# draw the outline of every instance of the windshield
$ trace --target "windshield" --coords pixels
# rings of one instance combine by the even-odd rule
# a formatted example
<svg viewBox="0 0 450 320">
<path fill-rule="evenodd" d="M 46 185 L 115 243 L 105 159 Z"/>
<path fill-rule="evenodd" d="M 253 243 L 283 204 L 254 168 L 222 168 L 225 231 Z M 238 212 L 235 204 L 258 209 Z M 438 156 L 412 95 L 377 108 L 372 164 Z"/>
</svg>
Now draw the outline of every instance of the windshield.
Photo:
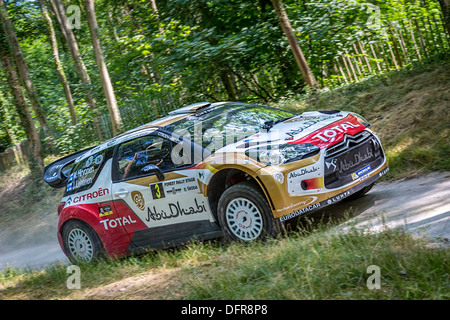
<svg viewBox="0 0 450 320">
<path fill-rule="evenodd" d="M 214 151 L 229 144 L 234 143 L 249 136 L 262 131 L 267 123 L 271 121 L 276 122 L 297 115 L 287 111 L 269 107 L 249 104 L 240 104 L 236 103 L 218 107 L 205 109 L 169 125 L 164 128 L 181 136 L 185 139 L 190 139 L 213 152 Z"/>
</svg>

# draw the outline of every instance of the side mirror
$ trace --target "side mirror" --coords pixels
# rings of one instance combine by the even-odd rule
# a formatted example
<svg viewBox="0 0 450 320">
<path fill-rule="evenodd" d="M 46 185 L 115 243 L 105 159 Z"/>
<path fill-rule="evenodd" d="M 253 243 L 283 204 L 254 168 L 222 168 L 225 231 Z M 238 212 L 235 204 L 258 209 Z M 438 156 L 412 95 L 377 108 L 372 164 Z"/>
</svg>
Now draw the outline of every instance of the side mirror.
<svg viewBox="0 0 450 320">
<path fill-rule="evenodd" d="M 144 174 L 155 173 L 159 181 L 161 181 L 165 179 L 164 173 L 161 170 L 158 166 L 151 164 L 149 164 L 141 169 L 141 173 Z"/>
</svg>

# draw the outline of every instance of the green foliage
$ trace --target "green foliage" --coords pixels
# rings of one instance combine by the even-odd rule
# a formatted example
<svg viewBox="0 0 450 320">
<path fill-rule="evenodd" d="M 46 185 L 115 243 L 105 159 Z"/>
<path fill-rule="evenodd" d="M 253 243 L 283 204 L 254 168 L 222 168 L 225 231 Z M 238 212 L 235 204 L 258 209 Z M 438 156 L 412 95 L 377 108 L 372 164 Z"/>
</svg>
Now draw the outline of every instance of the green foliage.
<svg viewBox="0 0 450 320">
<path fill-rule="evenodd" d="M 151 1 L 120 1 L 96 0 L 95 4 L 100 28 L 99 33 L 108 68 L 126 129 L 151 120 L 175 108 L 192 102 L 233 100 L 268 103 L 307 92 L 305 85 L 274 11 L 270 0 L 249 1 L 237 0 L 156 0 L 158 11 L 153 10 Z M 369 0 L 332 0 L 306 1 L 284 0 L 284 4 L 295 34 L 313 72 L 323 87 L 337 87 L 344 79 L 334 68 L 336 59 L 347 53 L 362 67 L 367 56 L 372 69 L 377 71 L 377 63 L 392 62 L 387 45 L 394 47 L 390 34 L 400 28 L 404 27 L 405 49 L 412 62 L 419 60 L 418 50 L 422 50 L 418 37 L 415 44 L 408 33 L 417 32 L 414 17 L 422 31 L 429 55 L 448 50 L 448 43 L 439 17 L 440 9 L 436 0 Z M 57 140 L 47 147 L 46 153 L 65 153 L 96 142 L 98 138 L 92 127 L 93 114 L 85 105 L 85 90 L 90 89 L 102 114 L 101 123 L 106 138 L 111 136 L 107 110 L 93 53 L 84 9 L 81 5 L 81 28 L 74 29 L 83 59 L 92 82 L 92 88 L 85 88 L 81 83 L 63 37 L 53 16 L 61 60 L 74 97 L 79 124 L 72 128 L 62 87 L 57 77 L 46 27 L 37 0 L 29 1 L 7 1 L 8 11 L 15 28 L 35 85 L 49 120 L 49 125 Z M 0 137 L 8 145 L 6 127 L 15 143 L 25 138 L 14 112 L 3 72 L 0 72 L 0 106 L 2 121 Z M 351 53 L 357 42 L 385 45 L 385 55 L 376 59 L 368 55 Z M 82 1 L 71 0 L 66 4 L 80 5 Z"/>
<path fill-rule="evenodd" d="M 300 113 L 305 111 L 333 109 L 352 111 L 363 115 L 371 124 L 383 143 L 390 169 L 390 173 L 384 178 L 395 179 L 436 171 L 450 171 L 449 149 L 450 119 L 448 108 L 448 102 L 450 98 L 450 89 L 448 85 L 448 79 L 450 75 L 450 54 L 442 54 L 402 70 L 372 77 L 362 82 L 340 87 L 327 91 L 294 97 L 275 104 L 274 106 Z"/>
</svg>

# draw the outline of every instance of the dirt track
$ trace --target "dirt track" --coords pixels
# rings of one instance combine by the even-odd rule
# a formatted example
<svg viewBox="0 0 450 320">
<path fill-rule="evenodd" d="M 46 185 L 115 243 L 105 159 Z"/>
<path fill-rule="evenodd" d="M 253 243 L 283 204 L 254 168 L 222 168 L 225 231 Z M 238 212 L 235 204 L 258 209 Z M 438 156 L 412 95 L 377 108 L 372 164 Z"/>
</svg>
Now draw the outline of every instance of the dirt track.
<svg viewBox="0 0 450 320">
<path fill-rule="evenodd" d="M 428 237 L 433 245 L 450 246 L 450 172 L 444 173 L 437 172 L 422 177 L 392 182 L 385 182 L 377 183 L 367 195 L 357 200 L 342 202 L 324 209 L 315 215 L 323 214 L 338 215 L 349 212 L 351 217 L 338 228 L 348 228 L 352 226 L 367 228 L 376 231 L 386 227 L 393 228 L 402 227 L 417 235 Z M 39 268 L 58 261 L 63 264 L 67 264 L 68 260 L 61 251 L 55 233 L 54 237 L 40 243 L 36 242 L 25 248 L 10 250 L 6 248 L 0 248 L 0 270 L 8 266 L 19 268 L 28 267 Z"/>
<path fill-rule="evenodd" d="M 392 228 L 402 227 L 417 236 L 428 238 L 432 244 L 446 246 L 450 246 L 450 172 L 440 173 L 436 172 L 425 176 L 411 179 L 404 179 L 393 182 L 381 182 L 376 184 L 370 192 L 360 199 L 352 201 L 345 201 L 325 209 L 321 213 L 337 215 L 343 214 L 347 211 L 352 218 L 343 223 L 339 228 L 347 229 L 353 226 L 368 229 L 377 232 L 387 227 Z"/>
</svg>

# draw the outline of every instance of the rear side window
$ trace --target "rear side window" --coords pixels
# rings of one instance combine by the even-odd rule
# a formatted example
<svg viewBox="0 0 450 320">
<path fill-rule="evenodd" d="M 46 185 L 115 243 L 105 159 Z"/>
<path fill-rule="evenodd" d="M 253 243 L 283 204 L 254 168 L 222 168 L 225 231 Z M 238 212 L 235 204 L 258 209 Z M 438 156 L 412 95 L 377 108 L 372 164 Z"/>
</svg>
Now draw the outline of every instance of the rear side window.
<svg viewBox="0 0 450 320">
<path fill-rule="evenodd" d="M 76 164 L 75 165 L 68 179 L 68 182 L 66 188 L 65 195 L 68 195 L 80 192 L 89 189 L 95 182 L 99 173 L 103 167 L 107 159 L 111 157 L 112 149 L 106 149 L 92 155 Z"/>
</svg>

